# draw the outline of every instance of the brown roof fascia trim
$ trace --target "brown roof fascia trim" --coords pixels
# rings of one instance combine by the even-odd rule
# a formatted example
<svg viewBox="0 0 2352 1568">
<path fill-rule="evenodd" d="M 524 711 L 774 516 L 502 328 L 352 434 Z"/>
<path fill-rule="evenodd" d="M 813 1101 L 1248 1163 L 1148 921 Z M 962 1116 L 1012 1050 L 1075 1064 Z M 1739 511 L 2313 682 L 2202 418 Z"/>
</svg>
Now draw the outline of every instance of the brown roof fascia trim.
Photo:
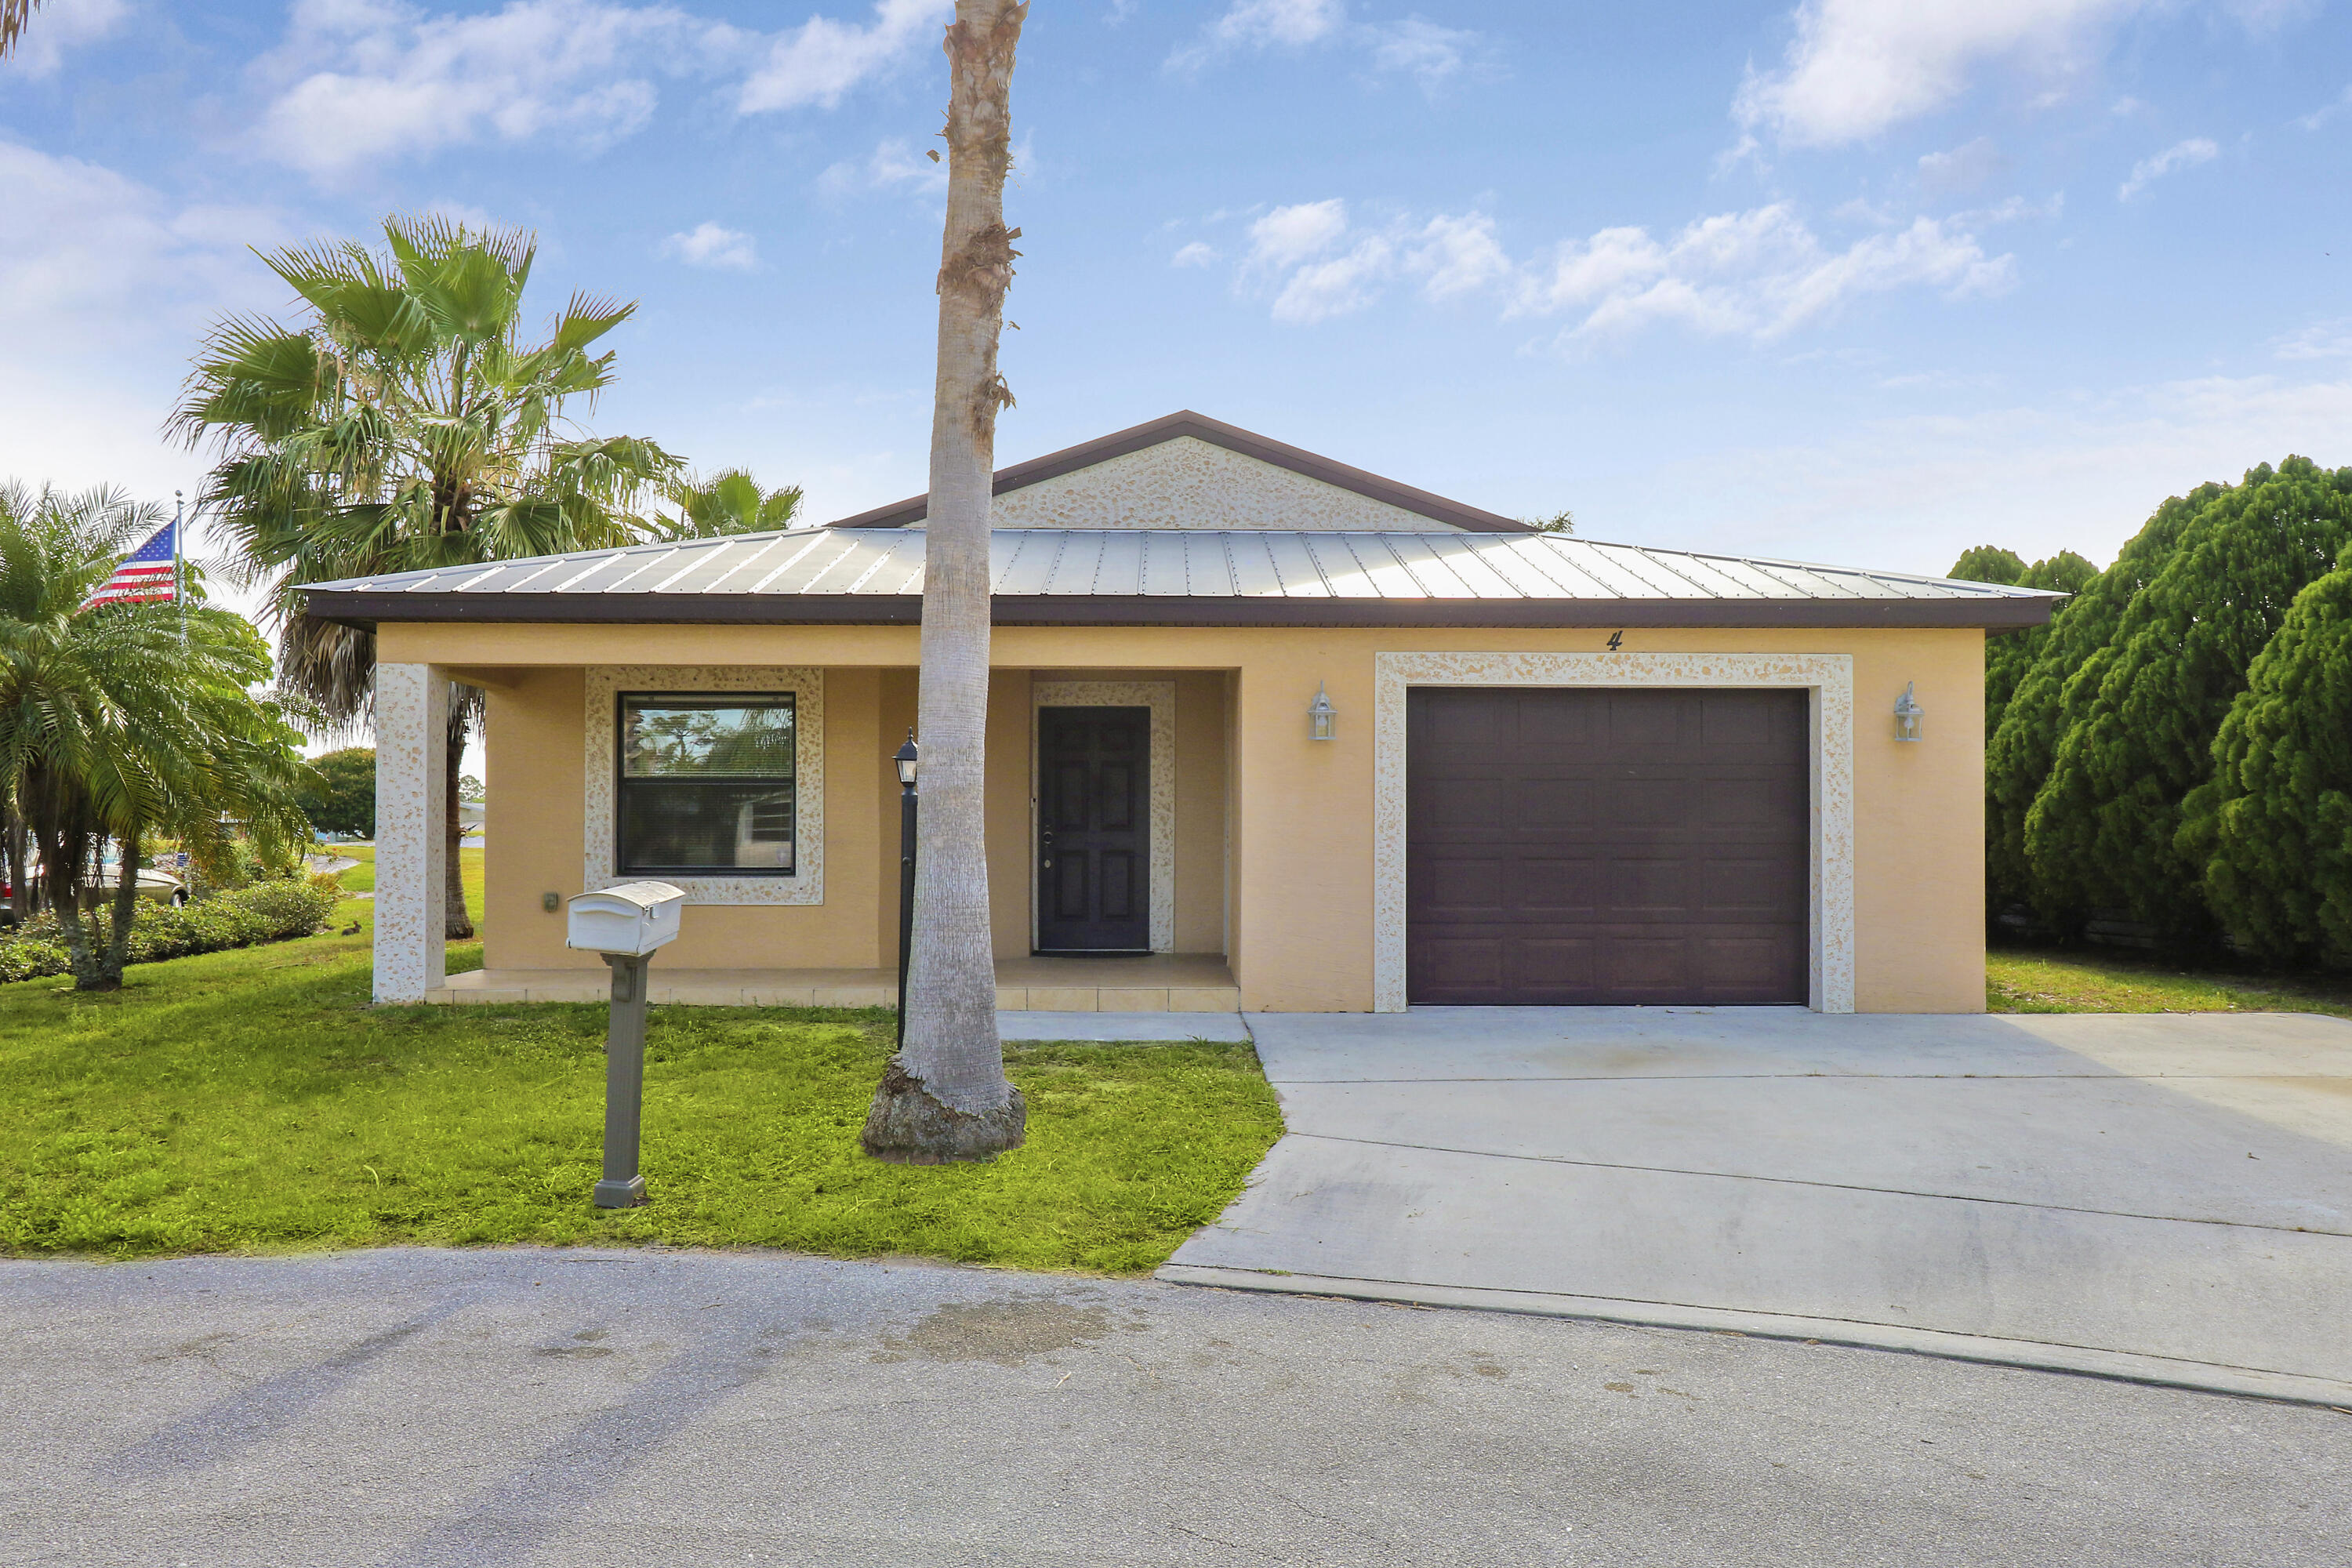
<svg viewBox="0 0 2352 1568">
<path fill-rule="evenodd" d="M 991 493 L 1000 495 L 1172 439 L 1190 437 L 1472 532 L 1532 532 L 1524 523 L 1418 489 L 1187 410 L 996 471 Z M 928 495 L 920 495 L 825 525 L 842 529 L 903 527 L 927 516 Z"/>
<path fill-rule="evenodd" d="M 993 624 L 1004 626 L 1504 627 L 1507 628 L 1981 628 L 1997 633 L 2046 624 L 2056 598 L 1775 600 L 1412 600 L 1179 596 L 998 595 L 993 601 Z M 867 595 L 312 593 L 309 595 L 310 615 L 318 619 L 369 630 L 381 622 L 734 625 L 919 625 L 919 595 Z"/>
</svg>

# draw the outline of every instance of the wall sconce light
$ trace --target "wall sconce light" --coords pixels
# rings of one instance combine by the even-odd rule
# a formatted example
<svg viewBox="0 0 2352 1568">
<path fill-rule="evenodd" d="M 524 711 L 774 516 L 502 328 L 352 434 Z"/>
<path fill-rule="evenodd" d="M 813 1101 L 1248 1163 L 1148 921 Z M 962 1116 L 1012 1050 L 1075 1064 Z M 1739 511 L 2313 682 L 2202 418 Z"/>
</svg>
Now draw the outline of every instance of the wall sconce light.
<svg viewBox="0 0 2352 1568">
<path fill-rule="evenodd" d="M 1318 690 L 1307 710 L 1310 723 L 1310 739 L 1316 741 L 1329 741 L 1333 739 L 1336 712 L 1322 682 L 1318 682 Z"/>
<path fill-rule="evenodd" d="M 1906 689 L 1895 706 L 1895 738 L 1899 742 L 1918 742 L 1921 738 L 1921 723 L 1925 710 L 1915 697 L 1915 682 L 1906 682 Z"/>
</svg>

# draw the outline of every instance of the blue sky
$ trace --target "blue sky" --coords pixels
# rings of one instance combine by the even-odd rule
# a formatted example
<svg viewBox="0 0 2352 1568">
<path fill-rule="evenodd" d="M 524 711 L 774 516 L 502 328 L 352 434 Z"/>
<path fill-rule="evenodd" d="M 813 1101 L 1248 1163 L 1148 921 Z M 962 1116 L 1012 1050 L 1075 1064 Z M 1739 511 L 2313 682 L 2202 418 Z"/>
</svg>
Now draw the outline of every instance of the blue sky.
<svg viewBox="0 0 2352 1568">
<path fill-rule="evenodd" d="M 1014 461 L 1186 406 L 1506 514 L 1572 510 L 1589 537 L 1939 572 L 1978 542 L 2108 557 L 2162 497 L 2293 452 L 2352 464 L 2352 19 L 2317 0 L 1845 0 L 1645 6 L 1315 0 L 1035 0 L 1014 85 L 1021 164 L 1008 205 L 1025 234 L 1003 363 L 1020 404 L 1001 425 L 999 460 Z M 640 300 L 597 430 L 649 435 L 697 462 L 804 484 L 820 520 L 919 490 L 926 448 L 940 189 L 925 148 L 945 97 L 939 0 L 868 3 L 159 4 L 156 0 L 48 0 L 20 58 L 0 68 L 0 475 L 169 492 L 202 468 L 157 433 L 197 334 L 221 310 L 282 310 L 285 294 L 246 247 L 364 232 L 386 210 L 434 208 L 540 231 L 541 304 L 580 289 Z"/>
</svg>

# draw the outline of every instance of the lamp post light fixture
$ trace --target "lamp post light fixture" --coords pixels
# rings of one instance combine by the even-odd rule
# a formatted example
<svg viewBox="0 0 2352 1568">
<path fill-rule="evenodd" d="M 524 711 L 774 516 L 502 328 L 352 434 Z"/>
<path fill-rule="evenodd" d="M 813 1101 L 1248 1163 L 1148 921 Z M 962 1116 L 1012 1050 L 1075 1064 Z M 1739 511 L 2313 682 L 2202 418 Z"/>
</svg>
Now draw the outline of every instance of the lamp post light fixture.
<svg viewBox="0 0 2352 1568">
<path fill-rule="evenodd" d="M 1906 682 L 1906 689 L 1895 706 L 1895 738 L 1899 742 L 1918 742 L 1921 738 L 1921 724 L 1925 710 L 1916 698 L 1915 691 L 1916 682 Z"/>
<path fill-rule="evenodd" d="M 897 1043 L 903 1047 L 907 993 L 911 941 L 919 801 L 917 787 L 919 749 L 911 727 L 906 742 L 893 758 L 902 788 L 901 805 L 901 856 Z"/>
<path fill-rule="evenodd" d="M 1329 700 L 1324 683 L 1318 681 L 1318 689 L 1307 710 L 1310 723 L 1310 739 L 1316 741 L 1331 741 L 1334 737 L 1336 710 Z"/>
</svg>

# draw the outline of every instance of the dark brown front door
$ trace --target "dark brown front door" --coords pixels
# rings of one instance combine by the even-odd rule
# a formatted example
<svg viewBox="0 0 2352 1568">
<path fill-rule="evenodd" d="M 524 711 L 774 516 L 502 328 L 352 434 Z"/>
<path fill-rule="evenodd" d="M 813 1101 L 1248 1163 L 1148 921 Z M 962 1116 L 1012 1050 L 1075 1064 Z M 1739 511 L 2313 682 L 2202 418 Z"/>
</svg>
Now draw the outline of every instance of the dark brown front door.
<svg viewBox="0 0 2352 1568">
<path fill-rule="evenodd" d="M 1149 889 L 1150 708 L 1049 707 L 1039 710 L 1040 805 L 1039 808 L 1037 949 L 1041 952 L 1140 952 L 1150 950 Z"/>
<path fill-rule="evenodd" d="M 1571 689 L 1412 689 L 1408 699 L 1408 994 L 1412 1003 L 1465 1005 L 1800 1005 L 1807 1000 L 1810 819 L 1808 707 L 1804 691 Z"/>
</svg>

